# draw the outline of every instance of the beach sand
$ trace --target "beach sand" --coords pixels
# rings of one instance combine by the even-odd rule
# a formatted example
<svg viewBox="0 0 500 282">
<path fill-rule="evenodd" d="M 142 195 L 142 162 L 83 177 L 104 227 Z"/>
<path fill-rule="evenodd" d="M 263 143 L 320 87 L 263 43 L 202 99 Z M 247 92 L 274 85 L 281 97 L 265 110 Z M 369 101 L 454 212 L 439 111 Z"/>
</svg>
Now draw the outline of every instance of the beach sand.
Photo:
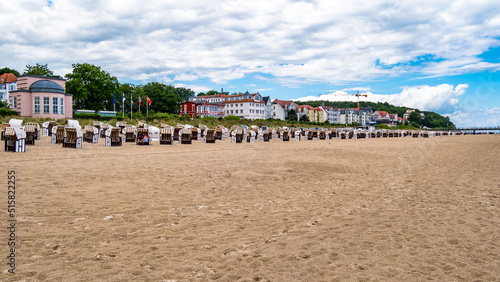
<svg viewBox="0 0 500 282">
<path fill-rule="evenodd" d="M 0 254 L 2 258 L 0 280 L 56 281 L 97 280 L 122 281 L 132 280 L 223 281 L 357 281 L 473 280 L 492 281 L 500 278 L 500 135 L 468 136 L 427 138 L 393 138 L 354 140 L 301 141 L 233 144 L 219 141 L 215 144 L 168 145 L 139 146 L 128 143 L 121 147 L 105 147 L 103 138 L 96 144 L 83 143 L 83 149 L 70 149 L 54 144 L 45 136 L 24 153 L 0 152 L 2 181 L 2 225 L 7 226 L 7 171 L 16 170 L 16 275 L 7 274 L 8 228 L 2 228 Z"/>
</svg>

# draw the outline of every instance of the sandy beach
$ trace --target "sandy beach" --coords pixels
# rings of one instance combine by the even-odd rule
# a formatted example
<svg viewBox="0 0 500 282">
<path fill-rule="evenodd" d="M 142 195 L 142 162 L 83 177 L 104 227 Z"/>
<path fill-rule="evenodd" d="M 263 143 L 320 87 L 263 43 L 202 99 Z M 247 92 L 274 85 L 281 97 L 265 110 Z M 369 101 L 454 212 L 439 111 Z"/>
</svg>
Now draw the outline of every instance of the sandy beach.
<svg viewBox="0 0 500 282">
<path fill-rule="evenodd" d="M 3 258 L 0 281 L 32 280 L 49 281 L 105 280 L 110 281 L 156 281 L 165 280 L 188 281 L 417 281 L 425 280 L 448 281 L 494 281 L 500 278 L 500 135 L 467 136 L 425 138 L 388 138 L 357 140 L 324 140 L 232 144 L 228 141 L 206 144 L 197 141 L 190 145 L 164 145 L 142 146 L 126 143 L 121 147 L 105 147 L 103 138 L 96 144 L 83 143 L 83 149 L 69 149 L 52 143 L 46 135 L 23 153 L 1 152 L 2 191 L 2 226 L 7 226 L 7 171 L 16 170 L 16 275 L 8 274 L 6 265 L 8 229 L 2 228 L 0 254 Z"/>
</svg>

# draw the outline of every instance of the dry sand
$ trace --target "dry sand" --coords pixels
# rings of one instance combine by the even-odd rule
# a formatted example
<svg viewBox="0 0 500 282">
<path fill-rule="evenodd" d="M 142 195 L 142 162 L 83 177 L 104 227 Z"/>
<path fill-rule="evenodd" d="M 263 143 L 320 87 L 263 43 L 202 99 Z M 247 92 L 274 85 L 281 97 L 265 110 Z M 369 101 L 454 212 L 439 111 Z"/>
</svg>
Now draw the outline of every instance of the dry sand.
<svg viewBox="0 0 500 282">
<path fill-rule="evenodd" d="M 377 281 L 454 280 L 498 280 L 500 276 L 500 135 L 489 136 L 446 136 L 426 139 L 398 138 L 287 142 L 233 144 L 219 141 L 215 144 L 168 145 L 138 146 L 128 143 L 121 147 L 105 147 L 101 138 L 98 144 L 83 144 L 84 149 L 69 149 L 53 144 L 44 136 L 24 153 L 0 152 L 2 181 L 6 187 L 8 170 L 15 170 L 17 178 L 17 266 L 15 275 L 6 273 L 6 264 L 8 229 L 2 228 L 0 254 L 3 258 L 0 280 L 40 280 L 45 281 L 106 280 L 114 281 L 141 280 L 298 281 L 373 280 Z M 6 207 L 7 189 L 2 187 L 2 224 L 7 225 Z"/>
</svg>

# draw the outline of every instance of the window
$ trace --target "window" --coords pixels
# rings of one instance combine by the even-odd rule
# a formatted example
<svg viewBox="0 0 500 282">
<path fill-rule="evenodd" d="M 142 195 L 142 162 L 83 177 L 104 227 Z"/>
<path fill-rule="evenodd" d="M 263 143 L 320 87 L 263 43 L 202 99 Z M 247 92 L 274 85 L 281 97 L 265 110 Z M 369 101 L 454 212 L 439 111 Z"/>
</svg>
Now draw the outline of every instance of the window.
<svg viewBox="0 0 500 282">
<path fill-rule="evenodd" d="M 64 98 L 60 98 L 60 114 L 64 114 Z"/>
<path fill-rule="evenodd" d="M 58 113 L 58 98 L 53 98 L 53 113 L 56 114 Z"/>
<path fill-rule="evenodd" d="M 13 96 L 13 108 L 16 109 L 17 107 L 17 96 Z"/>
<path fill-rule="evenodd" d="M 239 112 L 243 114 L 243 110 L 239 110 L 241 111 Z"/>
<path fill-rule="evenodd" d="M 34 112 L 35 114 L 39 114 L 40 112 L 40 97 L 34 97 Z"/>
<path fill-rule="evenodd" d="M 50 101 L 49 97 L 43 97 L 43 113 L 46 114 L 50 113 Z"/>
<path fill-rule="evenodd" d="M 231 110 L 231 114 L 233 114 L 233 110 Z"/>
<path fill-rule="evenodd" d="M 238 104 L 235 104 L 235 107 L 238 107 Z"/>
<path fill-rule="evenodd" d="M 240 104 L 241 107 L 243 107 L 243 104 Z"/>
</svg>

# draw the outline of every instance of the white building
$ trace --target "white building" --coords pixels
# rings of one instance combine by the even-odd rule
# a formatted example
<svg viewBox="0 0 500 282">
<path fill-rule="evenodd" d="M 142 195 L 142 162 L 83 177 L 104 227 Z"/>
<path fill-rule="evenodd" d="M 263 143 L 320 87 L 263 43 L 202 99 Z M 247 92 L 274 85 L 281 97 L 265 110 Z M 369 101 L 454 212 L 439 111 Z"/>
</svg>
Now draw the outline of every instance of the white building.
<svg viewBox="0 0 500 282">
<path fill-rule="evenodd" d="M 270 96 L 265 96 L 267 97 L 262 97 L 262 98 L 265 103 L 265 119 L 273 118 L 272 117 L 272 102 Z"/>
<path fill-rule="evenodd" d="M 272 118 L 283 120 L 285 120 L 288 116 L 288 111 L 293 109 L 293 110 L 297 111 L 296 109 L 296 105 L 293 101 L 289 100 L 288 101 L 275 99 L 272 103 L 273 107 L 273 114 Z M 281 109 L 283 110 L 284 114 L 285 115 L 281 116 Z M 277 104 L 281 107 L 276 106 L 274 105 Z"/>
<path fill-rule="evenodd" d="M 286 116 L 285 110 L 280 104 L 275 101 L 273 102 L 272 103 L 272 118 L 274 119 L 285 120 L 285 116 Z"/>
<path fill-rule="evenodd" d="M 5 73 L 1 75 L 0 76 L 0 99 L 1 101 L 9 103 L 9 93 L 13 91 L 17 90 L 17 78 L 14 74 L 10 73 Z"/>
<path fill-rule="evenodd" d="M 239 95 L 225 95 L 224 108 L 225 116 L 231 115 L 238 116 L 242 118 L 254 120 L 257 119 L 265 119 L 266 111 L 266 104 L 259 93 L 255 93 L 251 94 L 247 91 L 245 94 Z"/>
</svg>

